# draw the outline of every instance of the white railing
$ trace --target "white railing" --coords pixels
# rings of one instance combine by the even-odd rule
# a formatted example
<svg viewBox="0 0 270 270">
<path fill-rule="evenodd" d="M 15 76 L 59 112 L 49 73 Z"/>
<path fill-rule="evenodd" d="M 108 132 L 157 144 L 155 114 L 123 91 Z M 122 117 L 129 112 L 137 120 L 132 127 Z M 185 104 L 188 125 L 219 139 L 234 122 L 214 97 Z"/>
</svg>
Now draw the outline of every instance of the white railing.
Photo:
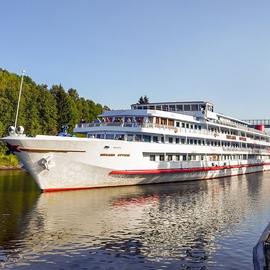
<svg viewBox="0 0 270 270">
<path fill-rule="evenodd" d="M 161 134 L 165 131 L 171 131 L 176 135 L 180 133 L 184 133 L 187 137 L 189 133 L 190 134 L 209 135 L 214 137 L 214 139 L 218 139 L 222 140 L 227 139 L 226 136 L 228 135 L 232 136 L 236 136 L 236 139 L 232 141 L 238 142 L 241 141 L 241 142 L 246 143 L 246 141 L 242 141 L 238 138 L 242 136 L 228 134 L 226 133 L 221 133 L 204 129 L 192 129 L 165 125 L 150 123 L 145 123 L 123 122 L 113 122 L 107 123 L 103 122 L 99 122 L 97 123 L 83 123 L 77 124 L 75 128 L 79 129 L 81 128 L 102 127 L 117 127 L 138 128 L 158 128 Z M 254 138 L 250 138 L 246 138 L 250 140 L 255 140 Z"/>
<path fill-rule="evenodd" d="M 219 120 L 211 120 L 210 122 L 219 124 L 224 125 L 229 127 L 233 127 L 238 128 L 243 130 L 252 132 L 253 133 L 254 131 L 262 135 L 269 135 L 269 132 L 265 131 L 261 131 L 256 129 L 250 128 L 244 125 L 233 123 L 229 123 Z"/>
</svg>

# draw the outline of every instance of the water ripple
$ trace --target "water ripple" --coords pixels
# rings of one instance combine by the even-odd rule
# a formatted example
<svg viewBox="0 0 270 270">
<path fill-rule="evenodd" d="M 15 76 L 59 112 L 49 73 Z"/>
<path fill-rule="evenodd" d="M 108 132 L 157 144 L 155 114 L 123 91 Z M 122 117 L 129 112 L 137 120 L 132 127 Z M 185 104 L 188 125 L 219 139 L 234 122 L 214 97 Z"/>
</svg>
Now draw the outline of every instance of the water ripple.
<svg viewBox="0 0 270 270">
<path fill-rule="evenodd" d="M 0 267 L 7 269 L 122 269 L 177 269 L 252 269 L 252 249 L 268 221 L 269 212 L 270 173 L 265 173 L 214 180 L 162 185 L 127 187 L 44 194 L 40 194 L 31 178 L 23 172 L 11 173 L 0 173 Z"/>
</svg>

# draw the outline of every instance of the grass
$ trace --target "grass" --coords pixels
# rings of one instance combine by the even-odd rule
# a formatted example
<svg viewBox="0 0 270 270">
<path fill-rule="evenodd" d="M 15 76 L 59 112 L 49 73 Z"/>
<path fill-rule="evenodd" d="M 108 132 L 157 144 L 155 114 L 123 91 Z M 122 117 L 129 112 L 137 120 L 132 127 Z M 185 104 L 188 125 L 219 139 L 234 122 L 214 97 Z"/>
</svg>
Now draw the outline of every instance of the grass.
<svg viewBox="0 0 270 270">
<path fill-rule="evenodd" d="M 2 153 L 0 153 L 0 167 L 17 167 L 19 166 L 19 162 L 15 155 L 9 154 L 11 155 L 6 155 Z"/>
</svg>

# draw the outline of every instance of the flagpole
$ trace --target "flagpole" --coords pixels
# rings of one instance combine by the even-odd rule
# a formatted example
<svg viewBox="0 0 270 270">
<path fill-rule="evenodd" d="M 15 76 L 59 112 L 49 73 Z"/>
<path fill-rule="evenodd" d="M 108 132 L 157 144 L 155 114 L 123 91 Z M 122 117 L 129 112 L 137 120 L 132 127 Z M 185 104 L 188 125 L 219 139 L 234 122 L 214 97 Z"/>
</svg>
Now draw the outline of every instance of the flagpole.
<svg viewBox="0 0 270 270">
<path fill-rule="evenodd" d="M 15 129 L 16 129 L 18 117 L 20 102 L 22 89 L 24 76 L 25 74 L 25 70 L 22 70 L 21 80 L 19 94 L 17 106 L 17 108 L 15 122 Z"/>
</svg>

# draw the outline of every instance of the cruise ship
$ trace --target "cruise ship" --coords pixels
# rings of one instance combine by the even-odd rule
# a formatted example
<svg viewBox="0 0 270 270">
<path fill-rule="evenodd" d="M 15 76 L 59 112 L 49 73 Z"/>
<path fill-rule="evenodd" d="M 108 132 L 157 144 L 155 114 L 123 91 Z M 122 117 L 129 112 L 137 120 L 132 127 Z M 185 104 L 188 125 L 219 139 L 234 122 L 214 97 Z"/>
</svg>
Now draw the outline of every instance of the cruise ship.
<svg viewBox="0 0 270 270">
<path fill-rule="evenodd" d="M 130 109 L 106 111 L 91 123 L 78 123 L 74 130 L 75 134 L 85 134 L 84 138 L 65 136 L 49 136 L 39 135 L 35 137 L 28 137 L 23 134 L 22 128 L 10 128 L 10 136 L 3 138 L 10 150 L 15 153 L 43 191 L 55 191 L 117 186 L 149 184 L 208 179 L 270 170 L 270 136 L 261 125 L 251 129 L 247 122 L 215 112 L 214 103 L 203 101 L 192 101 L 190 102 L 170 102 L 139 104 L 133 104 Z"/>
</svg>

